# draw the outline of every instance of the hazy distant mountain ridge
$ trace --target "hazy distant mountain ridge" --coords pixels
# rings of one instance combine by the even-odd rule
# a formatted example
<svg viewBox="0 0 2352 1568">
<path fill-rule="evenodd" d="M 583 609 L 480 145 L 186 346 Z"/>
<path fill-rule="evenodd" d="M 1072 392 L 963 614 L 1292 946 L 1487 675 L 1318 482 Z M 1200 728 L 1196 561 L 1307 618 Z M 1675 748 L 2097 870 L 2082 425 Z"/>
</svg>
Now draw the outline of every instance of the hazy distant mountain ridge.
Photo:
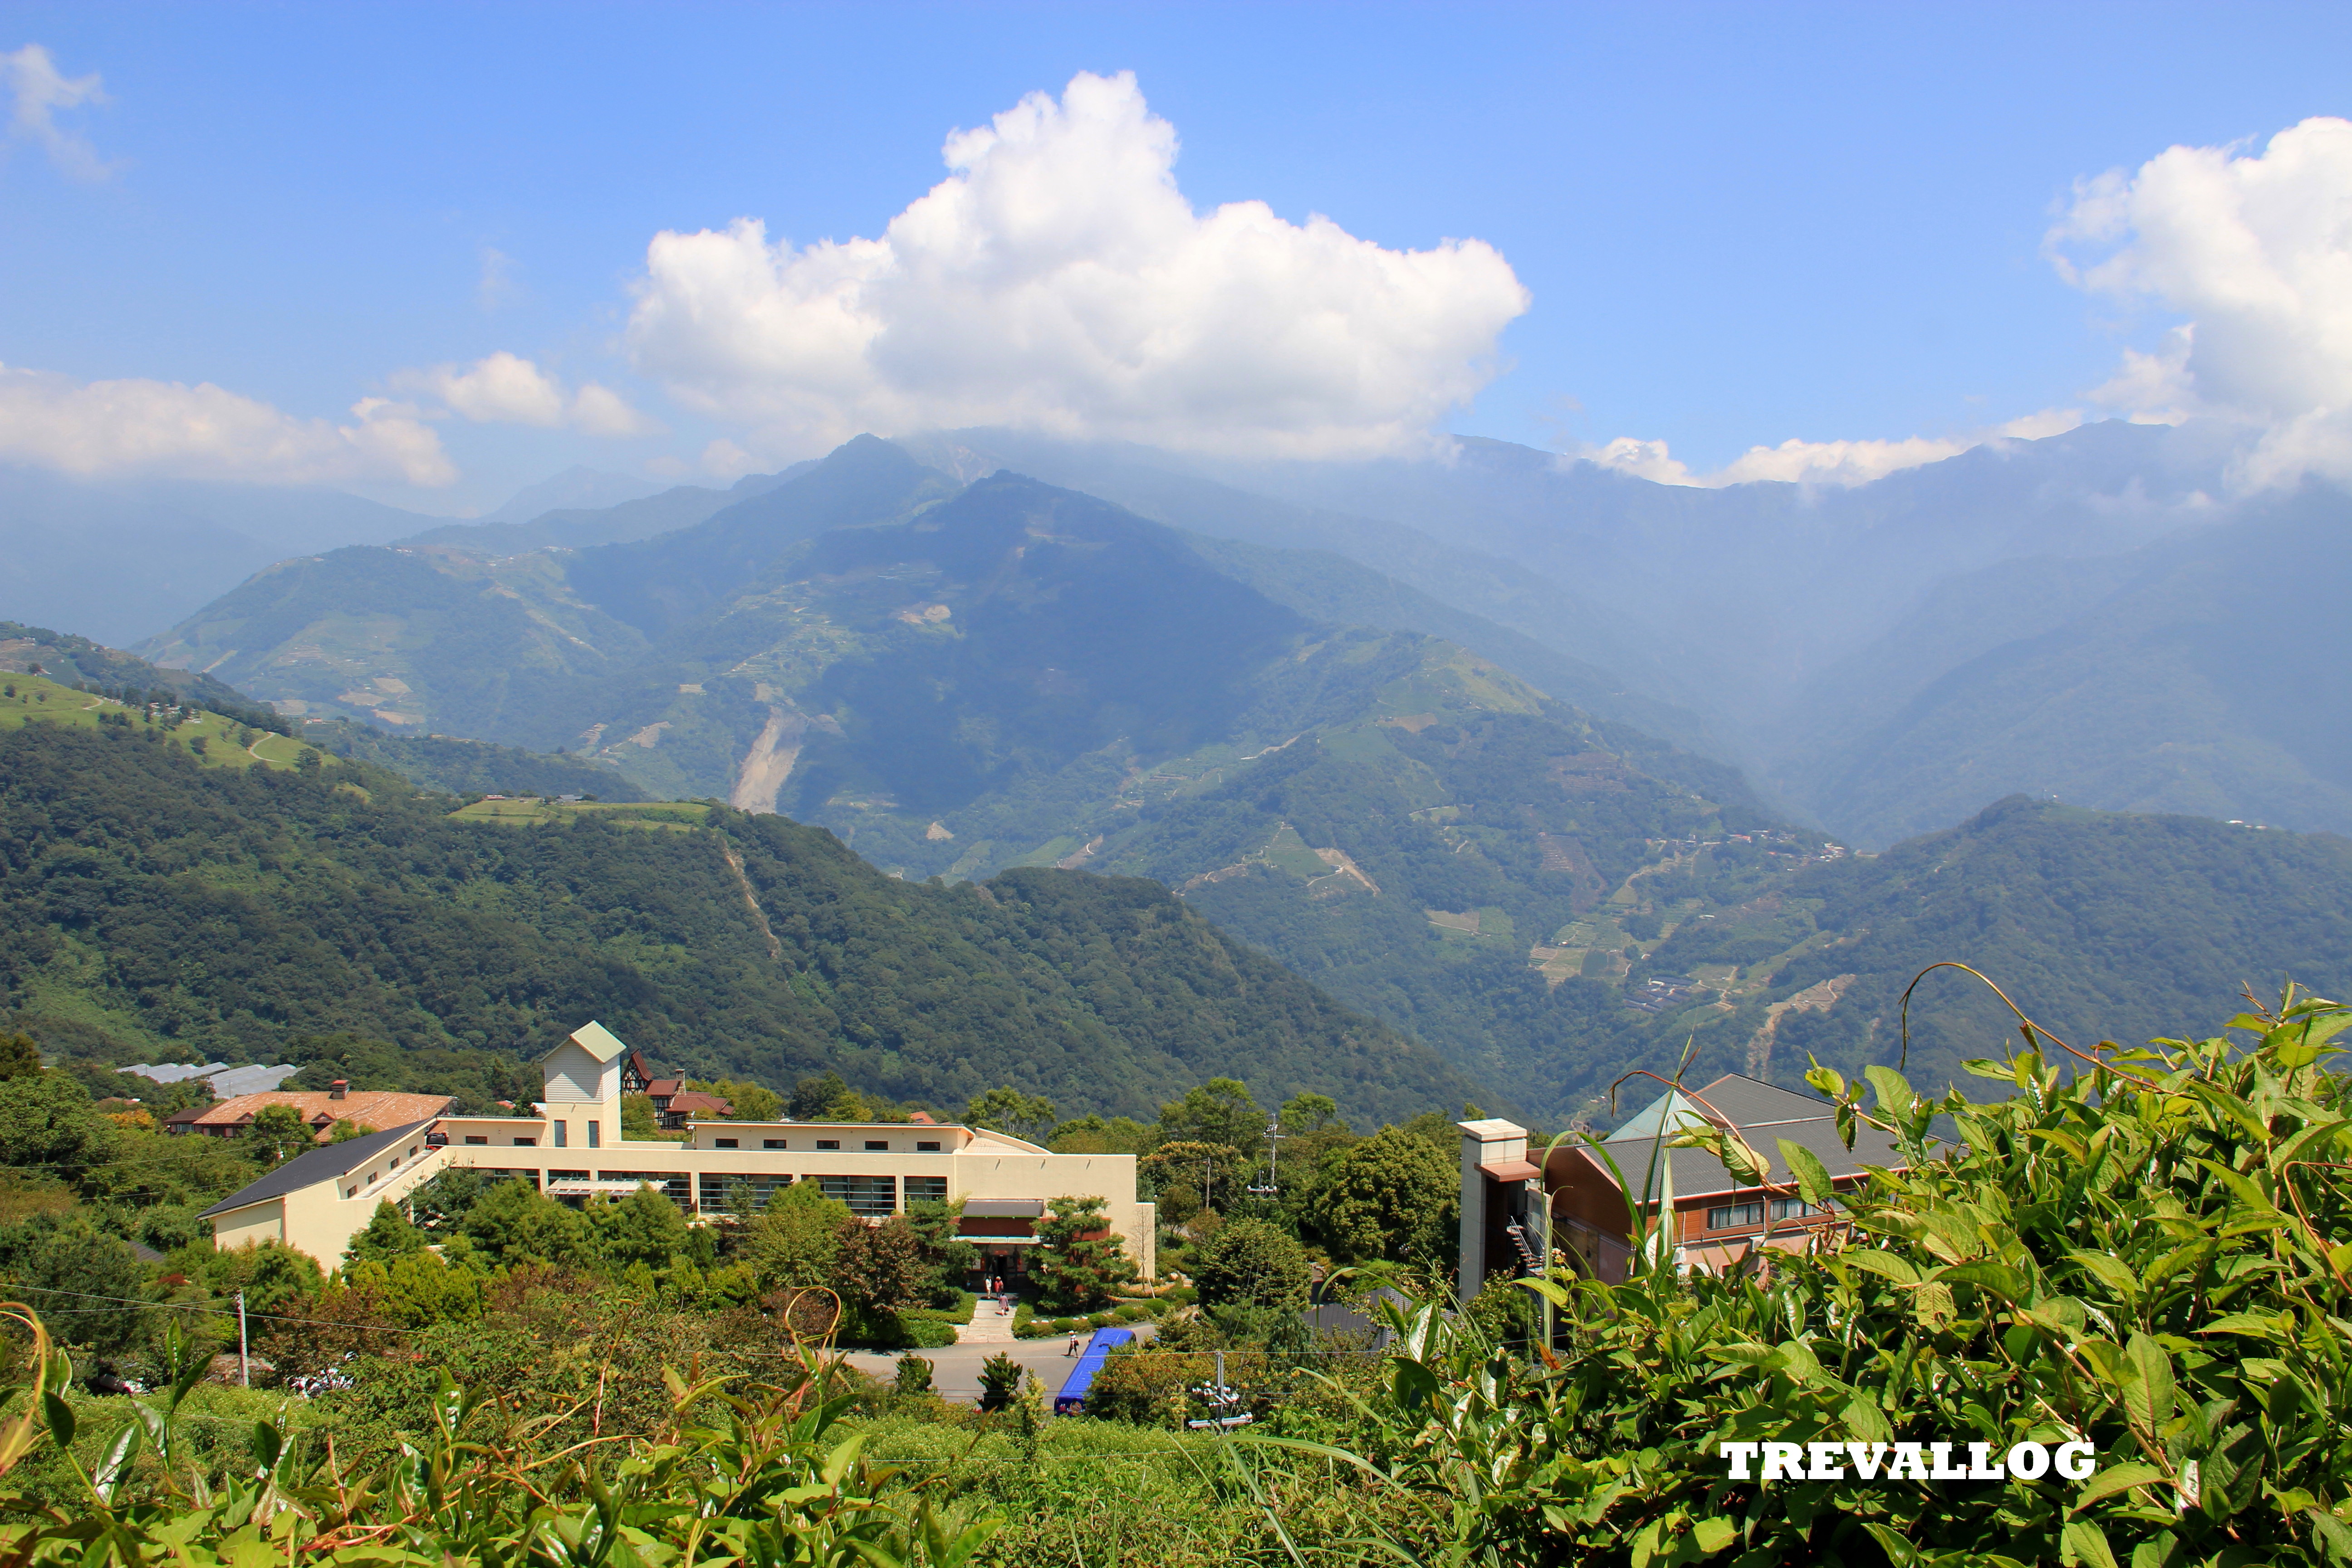
<svg viewBox="0 0 2352 1568">
<path fill-rule="evenodd" d="M 262 568 L 290 555 L 355 543 L 378 543 L 413 531 L 432 519 L 330 489 L 187 481 L 86 481 L 36 468 L 0 466 L 0 616 L 39 625 L 67 626 L 108 644 L 128 647 L 184 617 Z"/>
</svg>

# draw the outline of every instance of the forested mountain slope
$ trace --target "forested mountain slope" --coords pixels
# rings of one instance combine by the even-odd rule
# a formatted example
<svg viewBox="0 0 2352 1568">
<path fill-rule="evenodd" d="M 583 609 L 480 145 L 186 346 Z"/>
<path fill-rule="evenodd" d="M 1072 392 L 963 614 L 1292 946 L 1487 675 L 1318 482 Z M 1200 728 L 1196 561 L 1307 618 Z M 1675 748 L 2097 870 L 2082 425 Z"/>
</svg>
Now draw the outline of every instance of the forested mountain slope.
<svg viewBox="0 0 2352 1568">
<path fill-rule="evenodd" d="M 1653 965 L 1706 969 L 1736 963 L 1761 983 L 1726 1028 L 1709 1031 L 1716 1065 L 1737 1066 L 1739 1052 L 1785 1081 L 1801 1076 L 1808 1051 L 1842 1068 L 1895 1059 L 1902 1047 L 1897 997 L 1917 973 L 1941 960 L 1965 961 L 1998 982 L 2030 1016 L 2080 1048 L 2105 1036 L 2132 1045 L 2226 1009 L 2245 985 L 2273 999 L 2289 978 L 2325 996 L 2352 995 L 2352 841 L 2181 816 L 2098 812 L 2016 797 L 2000 802 L 1956 828 L 1911 840 L 1882 854 L 1813 866 L 1745 905 L 1680 924 L 1649 961 Z M 1969 1084 L 1959 1065 L 1966 1058 L 1996 1055 L 2015 1021 L 1979 983 L 1947 970 L 1923 983 L 1912 1005 L 1909 1063 L 1915 1082 Z M 1769 1004 L 1801 998 L 1768 1032 Z"/>
<path fill-rule="evenodd" d="M 1153 883 L 1019 870 L 987 885 L 929 886 L 887 879 L 820 829 L 699 805 L 574 811 L 543 826 L 450 819 L 451 800 L 347 762 L 304 769 L 207 767 L 173 739 L 137 725 L 72 727 L 37 721 L 0 730 L 0 984 L 37 1037 L 113 1059 L 266 1059 L 287 1033 L 351 1033 L 410 1047 L 488 1049 L 533 1057 L 592 1016 L 672 1068 L 786 1084 L 831 1067 L 860 1087 L 945 1108 L 1005 1081 L 1053 1097 L 1066 1110 L 1145 1115 L 1209 1076 L 1229 1075 L 1277 1100 L 1311 1089 L 1372 1121 L 1454 1107 L 1479 1091 L 1425 1048 L 1343 1005 L 1209 925 Z"/>
</svg>

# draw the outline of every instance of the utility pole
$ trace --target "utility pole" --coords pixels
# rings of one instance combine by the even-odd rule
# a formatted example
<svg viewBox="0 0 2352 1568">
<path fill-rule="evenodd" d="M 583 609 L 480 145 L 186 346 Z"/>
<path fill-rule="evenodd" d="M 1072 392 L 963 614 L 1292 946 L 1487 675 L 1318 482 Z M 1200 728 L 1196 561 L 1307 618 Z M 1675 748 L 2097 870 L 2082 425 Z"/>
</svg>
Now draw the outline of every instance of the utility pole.
<svg viewBox="0 0 2352 1568">
<path fill-rule="evenodd" d="M 241 1385 L 250 1388 L 249 1359 L 245 1292 L 241 1289 L 236 1292 L 236 1299 L 239 1329 L 239 1365 Z"/>
<path fill-rule="evenodd" d="M 1278 1192 L 1276 1149 L 1277 1141 L 1286 1136 L 1279 1131 L 1279 1117 L 1269 1118 L 1265 1133 L 1268 1145 L 1268 1168 L 1265 1183 L 1262 1185 L 1252 1185 L 1248 1190 L 1253 1195 L 1269 1198 L 1275 1197 Z"/>
</svg>

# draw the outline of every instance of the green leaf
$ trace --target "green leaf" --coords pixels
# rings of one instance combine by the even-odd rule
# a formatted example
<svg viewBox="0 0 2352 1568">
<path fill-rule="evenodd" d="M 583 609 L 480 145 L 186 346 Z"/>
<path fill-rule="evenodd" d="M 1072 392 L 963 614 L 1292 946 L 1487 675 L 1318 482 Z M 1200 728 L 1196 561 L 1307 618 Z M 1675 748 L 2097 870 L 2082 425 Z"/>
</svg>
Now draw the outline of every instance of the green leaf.
<svg viewBox="0 0 2352 1568">
<path fill-rule="evenodd" d="M 1864 1442 L 1892 1442 L 1895 1434 L 1885 1414 L 1875 1402 L 1865 1394 L 1857 1394 L 1842 1410 L 1841 1418 L 1853 1439 Z"/>
<path fill-rule="evenodd" d="M 2140 1292 L 2140 1281 L 2126 1265 L 2111 1255 L 2075 1249 L 2068 1255 L 2073 1261 L 2102 1283 L 2126 1299 L 2136 1298 Z"/>
<path fill-rule="evenodd" d="M 2159 1468 L 2144 1463 L 2130 1462 L 2100 1468 L 2087 1480 L 2076 1495 L 2071 1506 L 2072 1511 L 2078 1511 L 2098 1500 L 2137 1486 L 2164 1481 L 2167 1478 Z"/>
<path fill-rule="evenodd" d="M 1737 1540 L 1739 1532 L 1738 1525 L 1733 1521 L 1717 1516 L 1700 1520 L 1693 1526 L 1692 1538 L 1701 1553 L 1711 1555 L 1723 1551 Z"/>
<path fill-rule="evenodd" d="M 1922 1279 L 1921 1270 L 1908 1259 L 1897 1254 L 1873 1248 L 1858 1247 L 1837 1255 L 1836 1261 L 1850 1267 L 1878 1275 L 1902 1286 L 1913 1286 Z"/>
<path fill-rule="evenodd" d="M 2221 1315 L 2193 1330 L 2197 1334 L 2228 1333 L 2247 1335 L 2282 1343 L 2288 1336 L 2286 1328 L 2277 1319 L 2252 1313 L 2234 1312 Z"/>
<path fill-rule="evenodd" d="M 2091 1568 L 2119 1568 L 2100 1528 L 2090 1521 L 2074 1521 L 2065 1525 L 2061 1537 L 2062 1561 L 2068 1564 L 2084 1564 Z"/>
<path fill-rule="evenodd" d="M 1916 1092 L 1902 1076 L 1892 1068 L 1882 1066 L 1872 1066 L 1864 1068 L 1864 1075 L 1877 1092 L 1880 1112 L 1898 1116 L 1909 1116 L 1917 1099 Z"/>
<path fill-rule="evenodd" d="M 2126 1349 L 2125 1403 L 2132 1420 L 2151 1432 L 2171 1417 L 2176 1385 L 2169 1356 L 2156 1341 L 2143 1333 L 2134 1333 Z"/>
<path fill-rule="evenodd" d="M 1878 1544 L 1894 1568 L 1907 1568 L 1920 1561 L 1917 1549 L 1903 1535 L 1890 1527 L 1870 1521 L 1864 1521 L 1863 1527 Z"/>
<path fill-rule="evenodd" d="M 77 1420 L 69 1405 L 55 1392 L 44 1391 L 43 1406 L 47 1425 L 54 1441 L 59 1449 L 70 1448 L 77 1430 Z"/>
<path fill-rule="evenodd" d="M 260 1470 L 268 1470 L 276 1465 L 283 1446 L 283 1436 L 273 1423 L 257 1421 L 253 1425 L 249 1445 L 254 1458 Z"/>
<path fill-rule="evenodd" d="M 1570 1306 L 1572 1300 L 1567 1289 L 1555 1281 L 1531 1277 L 1516 1278 L 1512 1283 L 1527 1289 L 1551 1303 L 1556 1309 L 1566 1310 Z"/>
<path fill-rule="evenodd" d="M 1944 1269 L 1936 1277 L 1942 1282 L 1969 1284 L 1989 1292 L 2010 1303 L 2022 1304 L 2030 1300 L 2032 1292 L 2031 1284 L 2022 1273 L 2010 1266 L 1985 1260 L 1954 1265 Z"/>
<path fill-rule="evenodd" d="M 101 1500 L 111 1505 L 116 1490 L 137 1452 L 142 1431 L 141 1424 L 135 1419 L 125 1422 L 104 1447 L 92 1479 L 92 1486 Z"/>
<path fill-rule="evenodd" d="M 1834 1184 L 1824 1164 L 1811 1150 L 1784 1138 L 1778 1140 L 1779 1151 L 1794 1178 L 1801 1194 L 1808 1205 L 1824 1208 L 1833 1201 Z"/>
<path fill-rule="evenodd" d="M 2315 1507 L 2306 1509 L 2305 1516 L 2311 1524 L 2315 1539 L 2331 1561 L 2340 1563 L 2352 1562 L 2352 1531 L 2327 1510 Z"/>
</svg>

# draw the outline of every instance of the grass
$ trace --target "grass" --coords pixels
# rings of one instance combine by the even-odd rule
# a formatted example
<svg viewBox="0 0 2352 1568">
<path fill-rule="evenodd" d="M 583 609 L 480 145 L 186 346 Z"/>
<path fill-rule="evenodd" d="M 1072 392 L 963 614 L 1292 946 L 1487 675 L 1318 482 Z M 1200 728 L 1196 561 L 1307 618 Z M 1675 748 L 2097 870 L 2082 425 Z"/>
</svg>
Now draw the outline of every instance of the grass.
<svg viewBox="0 0 2352 1568">
<path fill-rule="evenodd" d="M 700 802 L 634 803 L 567 802 L 533 797 L 478 800 L 450 814 L 454 820 L 523 826 L 543 825 L 594 814 L 615 826 L 669 831 L 691 831 L 706 823 L 710 807 Z"/>
<path fill-rule="evenodd" d="M 75 689 L 42 676 L 0 675 L 0 730 L 37 723 L 98 729 L 123 715 L 131 719 L 131 731 L 157 732 L 195 752 L 195 742 L 205 743 L 196 759 L 205 767 L 247 768 L 260 764 L 279 771 L 292 771 L 305 747 L 301 741 L 270 732 L 250 731 L 231 719 L 198 710 L 177 724 L 148 721 L 143 709 Z M 332 766 L 338 759 L 320 752 L 321 763 Z"/>
<path fill-rule="evenodd" d="M 1017 1415 L 926 1420 L 893 1414 L 861 1422 L 866 1457 L 924 1476 L 944 1496 L 1007 1521 L 973 1562 L 1034 1568 L 1110 1568 L 1295 1562 L 1270 1527 L 1256 1493 L 1279 1510 L 1291 1542 L 1320 1561 L 1351 1561 L 1348 1547 L 1394 1506 L 1388 1498 L 1370 1495 L 1322 1463 L 1243 1448 L 1225 1437 L 1079 1417 L 1050 1418 L 1038 1425 L 1033 1449 L 1024 1444 Z"/>
</svg>

